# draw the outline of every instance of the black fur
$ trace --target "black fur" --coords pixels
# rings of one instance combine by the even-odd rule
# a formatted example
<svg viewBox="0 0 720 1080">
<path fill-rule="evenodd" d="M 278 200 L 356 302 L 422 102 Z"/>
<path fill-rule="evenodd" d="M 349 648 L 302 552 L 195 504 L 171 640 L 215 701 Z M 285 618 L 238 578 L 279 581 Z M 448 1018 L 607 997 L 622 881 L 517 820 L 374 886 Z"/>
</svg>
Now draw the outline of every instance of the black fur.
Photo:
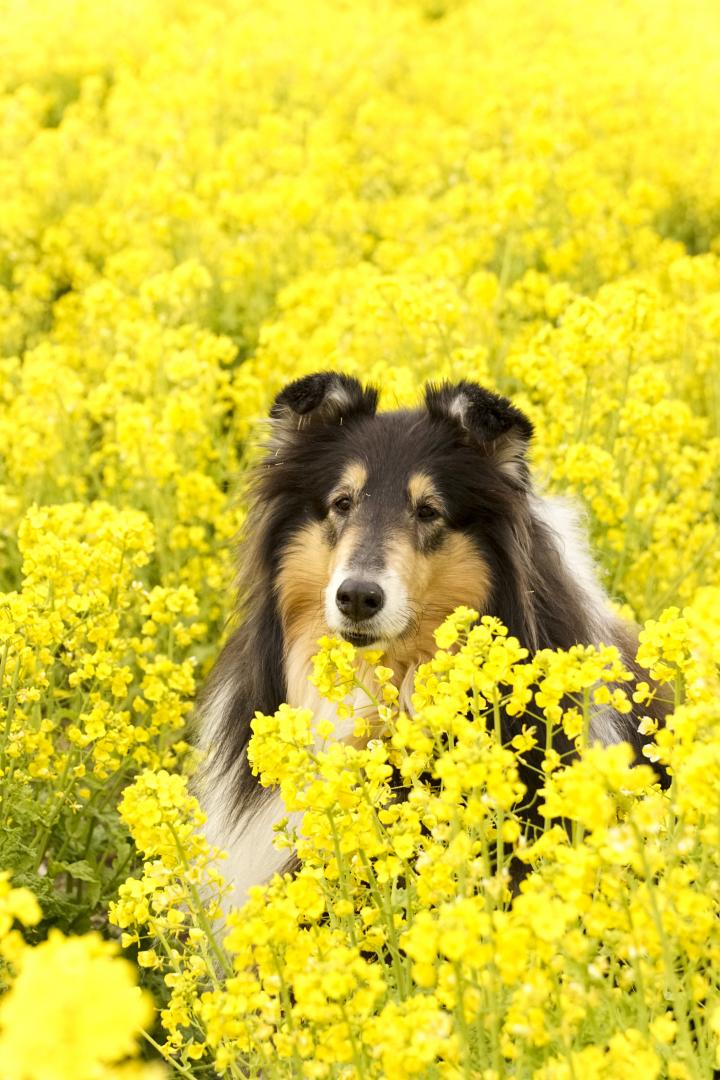
<svg viewBox="0 0 720 1080">
<path fill-rule="evenodd" d="M 464 404 L 462 425 L 472 432 L 479 442 L 495 440 L 514 431 L 526 442 L 532 437 L 533 428 L 529 419 L 506 399 L 493 392 L 465 381 L 455 384 L 427 385 L 425 399 L 428 414 L 435 419 L 445 420 L 453 418 L 453 406 L 460 401 Z"/>
<path fill-rule="evenodd" d="M 338 373 L 325 372 L 305 376 L 291 383 L 280 392 L 270 410 L 270 417 L 274 420 L 313 415 L 317 421 L 338 421 L 342 418 L 346 420 L 356 416 L 374 414 L 377 406 L 378 392 L 374 387 L 363 388 L 357 379 Z"/>
</svg>

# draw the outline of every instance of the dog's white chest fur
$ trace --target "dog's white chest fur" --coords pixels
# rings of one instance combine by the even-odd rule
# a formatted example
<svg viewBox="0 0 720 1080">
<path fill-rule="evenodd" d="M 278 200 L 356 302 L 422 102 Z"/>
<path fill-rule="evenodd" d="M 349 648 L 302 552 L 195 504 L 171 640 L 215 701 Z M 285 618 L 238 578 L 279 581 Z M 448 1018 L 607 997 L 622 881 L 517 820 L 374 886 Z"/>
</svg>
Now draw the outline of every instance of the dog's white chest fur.
<svg viewBox="0 0 720 1080">
<path fill-rule="evenodd" d="M 209 843 L 228 852 L 228 858 L 220 865 L 223 875 L 232 885 L 232 891 L 225 903 L 226 908 L 239 906 L 246 900 L 250 886 L 267 881 L 287 864 L 291 854 L 287 848 L 277 849 L 273 842 L 276 835 L 275 826 L 286 818 L 297 830 L 301 830 L 302 814 L 288 813 L 279 792 L 274 790 L 250 813 L 233 822 L 227 819 L 228 795 L 225 782 L 214 775 L 212 756 L 212 733 L 218 730 L 227 701 L 220 699 L 207 706 L 204 717 L 204 734 L 208 737 L 208 760 L 200 785 L 200 798 L 207 820 L 204 831 Z M 331 719 L 335 725 L 334 738 L 345 738 L 352 734 L 353 719 L 338 720 L 333 704 L 324 699 L 307 679 L 313 670 L 307 642 L 299 642 L 289 652 L 286 663 L 288 703 L 294 706 L 311 709 L 316 722 L 322 718 Z M 367 697 L 361 690 L 354 690 L 347 699 L 361 714 L 368 706 Z"/>
</svg>

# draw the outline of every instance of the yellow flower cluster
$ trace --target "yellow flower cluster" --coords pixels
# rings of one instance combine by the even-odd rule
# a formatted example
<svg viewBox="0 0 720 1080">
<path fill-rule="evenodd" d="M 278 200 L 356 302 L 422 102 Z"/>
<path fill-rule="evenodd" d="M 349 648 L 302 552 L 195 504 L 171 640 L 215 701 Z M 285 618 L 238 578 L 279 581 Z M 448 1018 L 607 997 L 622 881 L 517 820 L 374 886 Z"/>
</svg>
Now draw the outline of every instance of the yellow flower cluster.
<svg viewBox="0 0 720 1080">
<path fill-rule="evenodd" d="M 0 94 L 0 866 L 14 874 L 0 881 L 4 997 L 0 998 L 0 1073 L 25 1080 L 147 1074 L 123 1058 L 149 1014 L 113 949 L 86 931 L 117 934 L 158 999 L 164 1034 L 146 1032 L 185 1077 L 214 1076 L 635 1078 L 694 1080 L 720 1067 L 719 911 L 720 637 L 720 179 L 716 164 L 720 13 L 709 1 L 483 0 L 269 0 L 75 0 L 7 0 Z M 381 656 L 324 639 L 311 678 L 342 720 L 353 718 L 357 746 L 333 742 L 333 725 L 287 705 L 256 720 L 250 760 L 303 822 L 277 839 L 301 854 L 302 870 L 257 891 L 222 936 L 222 866 L 202 838 L 202 813 L 188 790 L 188 722 L 197 688 L 218 650 L 230 601 L 234 537 L 246 507 L 231 495 L 256 457 L 260 420 L 286 380 L 327 367 L 379 384 L 384 408 L 418 402 L 424 380 L 473 379 L 512 397 L 535 423 L 531 464 L 541 486 L 580 500 L 609 591 L 641 629 L 638 682 L 611 647 L 529 654 L 495 619 L 460 608 L 438 631 L 436 656 L 417 673 L 409 716 Z M 645 717 L 648 765 L 633 766 L 625 749 L 589 746 L 592 710 L 628 711 L 660 695 L 674 707 L 665 729 Z M 669 794 L 656 789 L 651 762 L 671 771 Z M 509 746 L 498 739 L 501 709 L 516 725 Z M 572 764 L 557 749 L 559 733 L 582 752 Z M 526 771 L 537 775 L 541 794 L 532 803 Z M 60 1048 L 46 1055 L 39 1029 Z"/>
<path fill-rule="evenodd" d="M 154 1011 L 150 996 L 136 985 L 136 971 L 128 961 L 117 956 L 117 945 L 103 940 L 97 932 L 71 938 L 52 928 L 47 939 L 33 948 L 25 943 L 16 922 L 25 928 L 37 926 L 43 916 L 35 897 L 26 887 L 12 888 L 7 872 L 0 875 L 0 969 L 4 993 L 0 1003 L 0 1069 L 5 1080 L 162 1080 L 163 1070 L 132 1060 L 137 1051 L 137 1036 L 152 1020 Z"/>
<path fill-rule="evenodd" d="M 315 664 L 331 700 L 365 686 L 382 716 L 385 731 L 363 749 L 335 741 L 316 747 L 309 711 L 282 705 L 275 717 L 255 715 L 249 760 L 265 785 L 279 785 L 287 808 L 304 816 L 277 841 L 296 845 L 303 868 L 251 890 L 249 903 L 229 916 L 225 937 L 202 890 L 223 891 L 207 845 L 194 831 L 198 810 L 179 777 L 148 773 L 126 792 L 121 811 L 142 850 L 161 859 L 148 865 L 143 885 L 127 882 L 113 921 L 153 937 L 159 952 L 141 953 L 141 963 L 164 964 L 173 997 L 163 1019 L 169 1036 L 164 1049 L 182 1065 L 208 1060 L 224 1075 L 334 1076 L 338 1069 L 364 1077 L 532 1075 L 537 1078 L 626 1076 L 641 1061 L 646 1076 L 700 1077 L 720 1061 L 720 901 L 715 884 L 719 871 L 720 675 L 715 644 L 720 627 L 720 590 L 707 588 L 683 613 L 668 614 L 642 632 L 646 666 L 672 655 L 678 705 L 648 756 L 662 756 L 672 774 L 672 788 L 664 794 L 650 765 L 635 765 L 628 745 L 587 747 L 588 720 L 608 685 L 624 675 L 630 694 L 637 685 L 611 650 L 578 649 L 530 657 L 495 619 L 461 608 L 437 630 L 444 646 L 417 674 L 412 716 L 381 702 L 382 666 L 375 686 L 367 688 L 368 654 L 326 638 Z M 541 784 L 543 825 L 528 835 L 518 766 L 536 743 L 524 725 L 525 740 L 508 748 L 498 737 L 498 711 L 512 704 L 519 719 L 547 729 Z M 559 675 L 580 721 L 576 740 L 581 756 L 562 765 L 553 753 L 552 738 L 566 720 L 544 686 Z M 397 776 L 405 786 L 405 799 L 397 800 Z M 181 945 L 189 925 L 193 948 Z"/>
<path fill-rule="evenodd" d="M 167 1033 L 166 1052 L 174 1052 L 189 1063 L 203 1056 L 205 1045 L 204 1031 L 195 1014 L 199 1006 L 199 989 L 207 983 L 218 986 L 218 973 L 228 975 L 231 969 L 213 934 L 213 923 L 220 915 L 219 901 L 226 886 L 211 859 L 219 855 L 210 848 L 199 830 L 204 822 L 195 798 L 188 794 L 186 778 L 161 770 L 144 772 L 124 791 L 119 810 L 144 858 L 142 878 L 128 878 L 119 887 L 119 898 L 109 906 L 112 922 L 123 930 L 122 943 L 124 947 L 145 945 L 135 953 L 140 967 L 153 970 L 168 964 L 172 970 L 163 977 L 170 994 L 160 1018 Z"/>
<path fill-rule="evenodd" d="M 72 923 L 72 913 L 63 902 L 63 891 L 71 886 L 79 900 L 84 894 L 92 906 L 112 896 L 133 853 L 116 823 L 116 802 L 123 785 L 139 767 L 176 767 L 188 751 L 184 730 L 196 685 L 195 660 L 188 649 L 205 633 L 195 592 L 186 585 L 149 587 L 137 577 L 153 556 L 156 532 L 146 513 L 97 500 L 32 507 L 22 520 L 16 537 L 21 563 L 18 589 L 0 594 L 0 714 L 4 732 L 0 754 L 0 819 L 3 825 L 4 862 L 23 872 L 50 917 L 60 916 L 64 926 Z M 62 875 L 65 887 L 59 894 L 53 884 Z M 109 851 L 102 847 L 112 835 Z"/>
</svg>

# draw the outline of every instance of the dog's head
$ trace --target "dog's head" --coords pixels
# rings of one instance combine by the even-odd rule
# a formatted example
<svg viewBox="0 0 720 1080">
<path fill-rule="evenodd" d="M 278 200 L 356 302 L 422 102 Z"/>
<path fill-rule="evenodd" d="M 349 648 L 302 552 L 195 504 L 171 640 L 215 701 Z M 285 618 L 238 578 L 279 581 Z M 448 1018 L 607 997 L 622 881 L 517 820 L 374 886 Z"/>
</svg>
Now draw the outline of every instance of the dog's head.
<svg viewBox="0 0 720 1080">
<path fill-rule="evenodd" d="M 271 433 L 258 481 L 258 506 L 264 517 L 264 556 L 271 564 L 271 577 L 286 634 L 332 632 L 357 645 L 432 645 L 432 630 L 461 603 L 485 611 L 502 569 L 496 564 L 517 502 L 525 498 L 529 484 L 525 453 L 533 430 L 528 419 L 507 400 L 470 382 L 426 387 L 423 408 L 377 413 L 377 390 L 338 373 L 317 373 L 292 382 L 279 394 L 270 411 Z"/>
</svg>

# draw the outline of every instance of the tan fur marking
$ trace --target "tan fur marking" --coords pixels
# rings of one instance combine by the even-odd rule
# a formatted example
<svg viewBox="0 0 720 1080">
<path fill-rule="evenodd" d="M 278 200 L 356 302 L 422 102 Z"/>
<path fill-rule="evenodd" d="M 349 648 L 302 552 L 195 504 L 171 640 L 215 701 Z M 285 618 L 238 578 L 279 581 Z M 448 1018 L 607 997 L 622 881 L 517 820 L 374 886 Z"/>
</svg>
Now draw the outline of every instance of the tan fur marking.
<svg viewBox="0 0 720 1080">
<path fill-rule="evenodd" d="M 323 597 L 325 588 L 329 579 L 331 552 L 319 523 L 313 523 L 304 527 L 290 543 L 283 557 L 275 586 L 281 619 L 286 640 L 304 636 L 319 625 L 318 634 L 322 633 L 323 619 Z"/>
<path fill-rule="evenodd" d="M 358 529 L 347 528 L 340 542 L 334 549 L 329 548 L 321 523 L 312 523 L 302 528 L 289 544 L 282 558 L 275 585 L 287 656 L 293 649 L 297 655 L 297 643 L 304 642 L 308 648 L 308 658 L 317 651 L 316 643 L 319 636 L 328 632 L 324 612 L 324 592 L 335 569 L 347 558 L 358 544 Z"/>
<path fill-rule="evenodd" d="M 456 607 L 464 605 L 484 612 L 490 589 L 490 574 L 488 566 L 469 539 L 460 533 L 452 533 L 438 550 L 427 554 L 417 551 L 406 537 L 395 539 L 388 554 L 388 563 L 403 579 L 415 616 L 413 631 L 391 647 L 392 654 L 400 662 L 411 663 L 428 659 L 436 650 L 433 632 Z"/>
<path fill-rule="evenodd" d="M 442 501 L 439 496 L 432 480 L 427 474 L 420 472 L 416 472 L 411 475 L 408 483 L 408 494 L 414 506 L 417 506 L 425 502 L 429 502 L 439 508 L 442 506 Z"/>
<path fill-rule="evenodd" d="M 342 474 L 334 490 L 336 496 L 345 493 L 350 494 L 357 499 L 362 491 L 367 481 L 367 470 L 361 461 L 353 461 L 348 464 Z"/>
<path fill-rule="evenodd" d="M 286 661 L 287 701 L 297 707 L 310 707 L 318 715 L 325 714 L 329 706 L 319 696 L 308 680 L 311 669 L 311 658 L 318 650 L 317 641 L 328 629 L 325 620 L 323 599 L 325 589 L 335 567 L 357 542 L 357 530 L 351 529 L 335 550 L 329 549 L 321 524 L 315 523 L 303 527 L 289 545 L 282 559 L 275 587 L 283 630 Z"/>
</svg>

